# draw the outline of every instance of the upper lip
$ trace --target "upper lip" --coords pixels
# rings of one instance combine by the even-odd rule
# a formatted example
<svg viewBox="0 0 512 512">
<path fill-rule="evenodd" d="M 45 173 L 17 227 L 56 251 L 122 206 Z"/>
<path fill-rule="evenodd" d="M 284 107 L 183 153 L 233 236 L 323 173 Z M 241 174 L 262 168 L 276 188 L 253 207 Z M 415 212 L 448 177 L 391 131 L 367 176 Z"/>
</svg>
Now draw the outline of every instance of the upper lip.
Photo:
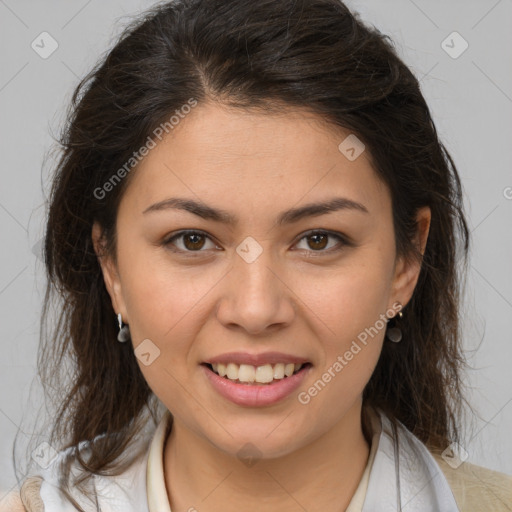
<svg viewBox="0 0 512 512">
<path fill-rule="evenodd" d="M 211 364 L 220 363 L 224 364 L 233 363 L 240 365 L 244 364 L 256 366 L 261 366 L 267 364 L 287 363 L 304 364 L 310 362 L 306 359 L 299 356 L 278 352 L 268 352 L 257 354 L 252 354 L 245 352 L 229 352 L 210 358 L 203 363 Z"/>
</svg>

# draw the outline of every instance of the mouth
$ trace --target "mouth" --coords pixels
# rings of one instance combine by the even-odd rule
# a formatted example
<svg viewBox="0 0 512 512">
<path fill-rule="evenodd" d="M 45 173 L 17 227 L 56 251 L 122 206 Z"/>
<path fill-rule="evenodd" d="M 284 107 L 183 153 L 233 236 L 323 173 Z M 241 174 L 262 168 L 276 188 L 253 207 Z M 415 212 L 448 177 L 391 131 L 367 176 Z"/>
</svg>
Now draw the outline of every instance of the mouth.
<svg viewBox="0 0 512 512">
<path fill-rule="evenodd" d="M 288 363 L 266 364 L 257 367 L 252 365 L 230 363 L 226 364 L 218 363 L 202 363 L 201 365 L 205 367 L 211 372 L 227 381 L 238 384 L 267 386 L 279 381 L 283 381 L 293 376 L 306 371 L 313 365 L 308 362 L 304 363 Z"/>
</svg>

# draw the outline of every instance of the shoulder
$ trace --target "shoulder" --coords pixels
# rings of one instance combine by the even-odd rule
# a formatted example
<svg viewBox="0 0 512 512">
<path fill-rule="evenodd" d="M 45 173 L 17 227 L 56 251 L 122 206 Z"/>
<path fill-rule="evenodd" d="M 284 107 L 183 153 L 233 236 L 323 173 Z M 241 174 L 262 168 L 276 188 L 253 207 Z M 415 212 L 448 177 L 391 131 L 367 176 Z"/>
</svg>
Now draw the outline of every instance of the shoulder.
<svg viewBox="0 0 512 512">
<path fill-rule="evenodd" d="M 512 476 L 466 462 L 455 468 L 451 466 L 437 453 L 431 453 L 443 472 L 450 486 L 458 505 L 462 512 L 479 512 L 483 510 L 491 510 L 495 512 L 504 512 L 512 510 Z"/>
<path fill-rule="evenodd" d="M 146 512 L 146 465 L 147 453 L 139 453 L 128 467 L 113 475 L 103 475 L 91 474 L 89 479 L 86 483 L 76 487 L 72 483 L 64 492 L 60 478 L 60 464 L 63 454 L 59 454 L 58 459 L 53 462 L 51 466 L 24 480 L 19 491 L 10 495 L 4 506 L 0 504 L 0 512 L 68 512 L 75 509 L 75 503 L 87 511 L 100 509 L 111 510 L 122 510 L 126 512 Z M 73 458 L 71 465 L 71 473 L 75 476 L 84 471 Z"/>
<path fill-rule="evenodd" d="M 115 471 L 102 474 L 89 473 L 89 478 L 78 486 L 72 484 L 75 477 L 85 477 L 85 470 L 77 461 L 75 448 L 69 448 L 56 453 L 53 459 L 44 467 L 40 466 L 23 481 L 19 490 L 10 494 L 5 505 L 0 503 L 0 512 L 67 512 L 76 509 L 76 504 L 88 511 L 100 508 L 107 510 L 123 510 L 123 512 L 145 512 L 146 486 L 145 478 L 149 438 L 142 436 L 129 446 L 119 460 Z M 86 460 L 90 450 L 90 442 L 82 442 L 80 445 L 82 454 Z M 61 481 L 64 464 L 69 467 L 70 479 L 66 484 Z"/>
</svg>

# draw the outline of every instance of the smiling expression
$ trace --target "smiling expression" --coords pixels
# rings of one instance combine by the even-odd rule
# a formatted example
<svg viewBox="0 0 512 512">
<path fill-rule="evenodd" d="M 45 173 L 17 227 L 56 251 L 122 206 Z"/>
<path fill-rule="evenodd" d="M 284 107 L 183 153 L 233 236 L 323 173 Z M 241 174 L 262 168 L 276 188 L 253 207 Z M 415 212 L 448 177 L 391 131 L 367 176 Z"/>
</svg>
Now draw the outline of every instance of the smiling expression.
<svg viewBox="0 0 512 512">
<path fill-rule="evenodd" d="M 236 453 L 245 442 L 255 443 L 262 452 L 275 456 L 296 450 L 334 428 L 361 400 L 362 393 L 378 361 L 386 329 L 382 329 L 307 406 L 297 401 L 297 393 L 309 388 L 346 351 L 361 332 L 372 325 L 398 301 L 405 305 L 411 297 L 420 268 L 396 258 L 390 192 L 374 171 L 366 152 L 351 162 L 337 147 L 351 133 L 324 123 L 314 115 L 294 109 L 280 115 L 232 109 L 215 104 L 200 104 L 145 157 L 134 172 L 119 205 L 117 221 L 117 268 L 108 260 L 101 261 L 105 279 L 115 309 L 129 325 L 134 349 L 147 339 L 145 347 L 157 347 L 159 354 L 149 365 L 138 363 L 150 387 L 175 417 L 175 421 L 228 453 Z M 212 372 L 214 362 L 237 368 L 246 365 L 270 379 L 268 366 L 298 362 L 308 363 L 297 375 L 275 379 L 282 388 L 287 378 L 300 380 L 291 391 L 271 401 L 236 401 L 221 392 L 221 387 L 234 385 Z M 242 395 L 258 385 L 234 384 Z M 255 398 L 269 392 L 270 384 L 261 384 Z M 428 211 L 422 240 L 423 245 L 428 231 Z M 96 225 L 92 234 L 96 241 L 100 229 Z"/>
</svg>

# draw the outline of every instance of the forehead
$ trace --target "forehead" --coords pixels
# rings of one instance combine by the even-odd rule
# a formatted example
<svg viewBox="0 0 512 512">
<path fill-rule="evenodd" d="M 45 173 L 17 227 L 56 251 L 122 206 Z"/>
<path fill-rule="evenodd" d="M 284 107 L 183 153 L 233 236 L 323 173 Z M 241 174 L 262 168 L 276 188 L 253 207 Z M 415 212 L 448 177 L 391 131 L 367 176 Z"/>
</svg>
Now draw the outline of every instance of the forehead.
<svg viewBox="0 0 512 512">
<path fill-rule="evenodd" d="M 236 109 L 216 104 L 200 104 L 182 117 L 169 133 L 156 143 L 136 168 L 124 200 L 141 212 L 151 204 L 171 196 L 181 195 L 219 205 L 228 203 L 233 207 L 264 202 L 269 205 L 308 202 L 338 193 L 365 204 L 371 204 L 367 209 L 377 211 L 390 206 L 386 188 L 373 169 L 367 151 L 363 151 L 355 160 L 349 160 L 339 147 L 351 134 L 348 130 L 332 125 L 310 112 L 292 109 L 277 113 Z"/>
</svg>

